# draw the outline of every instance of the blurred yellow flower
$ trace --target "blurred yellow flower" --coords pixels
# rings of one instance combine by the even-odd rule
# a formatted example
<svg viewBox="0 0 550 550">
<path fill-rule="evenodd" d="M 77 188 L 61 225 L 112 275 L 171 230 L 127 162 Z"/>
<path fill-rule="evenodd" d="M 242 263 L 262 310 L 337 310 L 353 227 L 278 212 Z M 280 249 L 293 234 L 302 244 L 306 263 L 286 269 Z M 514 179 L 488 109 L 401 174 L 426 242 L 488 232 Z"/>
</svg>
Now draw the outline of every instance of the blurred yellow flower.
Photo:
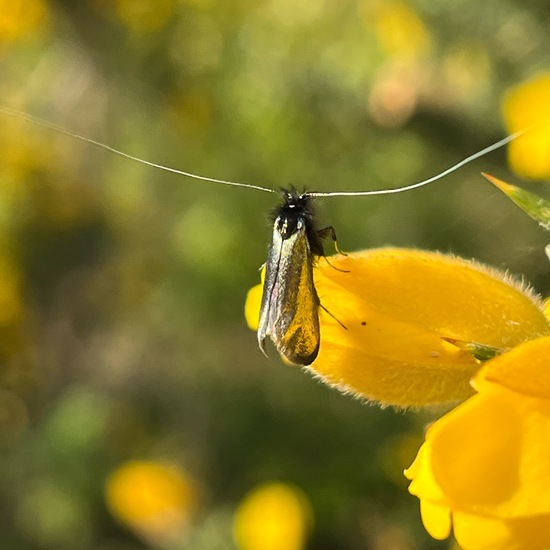
<svg viewBox="0 0 550 550">
<path fill-rule="evenodd" d="M 503 274 L 469 261 L 436 253 L 403 249 L 383 248 L 330 257 L 330 264 L 320 259 L 314 270 L 315 284 L 321 303 L 338 321 L 320 309 L 321 343 L 318 357 L 308 368 L 322 379 L 344 391 L 386 404 L 402 406 L 418 406 L 468 398 L 473 392 L 469 382 L 479 368 L 479 361 L 458 346 L 450 344 L 445 338 L 491 346 L 500 350 L 514 347 L 524 342 L 550 333 L 550 324 L 537 299 Z M 250 328 L 257 329 L 262 289 L 260 284 L 250 290 L 245 308 L 245 314 Z"/>
<path fill-rule="evenodd" d="M 59 156 L 56 152 L 56 140 L 50 136 L 45 136 L 40 133 L 29 132 L 27 127 L 18 120 L 14 118 L 5 117 L 0 128 L 0 163 L 2 167 L 0 191 L 2 195 L 1 203 L 5 205 L 6 201 L 13 202 L 22 196 L 29 184 L 30 176 L 36 171 L 49 171 L 55 169 L 56 161 Z"/>
<path fill-rule="evenodd" d="M 48 18 L 48 9 L 43 0 L 0 0 L 0 44 L 11 42 L 26 36 L 30 36 L 37 31 L 41 30 L 47 26 Z"/>
<path fill-rule="evenodd" d="M 146 540 L 158 543 L 164 541 L 174 541 L 185 537 L 196 506 L 197 496 L 193 483 L 186 474 L 175 466 L 153 461 L 130 461 L 117 468 L 108 478 L 105 490 L 107 504 L 113 516 Z"/>
<path fill-rule="evenodd" d="M 545 179 L 550 178 L 550 100 L 550 74 L 543 74 L 509 90 L 505 96 L 503 103 L 503 113 L 506 124 L 510 133 L 518 132 L 536 124 L 542 124 L 528 133 L 512 142 L 509 146 L 508 154 L 510 166 L 519 176 L 534 179 Z"/>
<path fill-rule="evenodd" d="M 425 54 L 430 50 L 432 41 L 430 31 L 412 7 L 399 0 L 377 2 L 373 7 L 372 2 L 363 2 L 363 16 L 366 24 L 371 25 L 374 19 L 378 39 L 382 47 L 388 55 L 395 55 L 411 57 L 419 57 Z"/>
<path fill-rule="evenodd" d="M 302 491 L 295 487 L 284 483 L 269 483 L 256 488 L 244 498 L 239 507 L 235 517 L 234 528 L 235 538 L 240 550 L 302 550 L 305 546 L 306 540 L 312 525 L 312 513 L 310 504 Z"/>
<path fill-rule="evenodd" d="M 550 337 L 543 337 L 523 344 L 486 363 L 475 379 L 477 394 L 431 426 L 414 463 L 405 473 L 412 480 L 409 491 L 420 498 L 423 523 L 430 534 L 438 540 L 448 537 L 452 528 L 458 544 L 465 550 L 542 550 L 550 547 L 550 398 Z"/>
</svg>

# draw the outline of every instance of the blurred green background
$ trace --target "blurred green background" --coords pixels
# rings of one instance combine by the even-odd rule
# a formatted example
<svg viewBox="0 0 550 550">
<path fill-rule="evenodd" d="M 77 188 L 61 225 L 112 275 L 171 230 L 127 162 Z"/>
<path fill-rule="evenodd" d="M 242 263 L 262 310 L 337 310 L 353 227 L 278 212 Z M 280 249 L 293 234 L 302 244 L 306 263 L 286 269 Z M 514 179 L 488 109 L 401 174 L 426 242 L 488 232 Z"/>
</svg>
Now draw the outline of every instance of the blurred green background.
<svg viewBox="0 0 550 550">
<path fill-rule="evenodd" d="M 416 454 L 429 413 L 382 411 L 325 387 L 300 370 L 263 357 L 242 316 L 246 291 L 257 282 L 271 232 L 267 215 L 277 200 L 268 194 L 193 181 L 145 167 L 23 121 L 0 114 L 0 547 L 14 549 L 234 549 L 233 516 L 248 492 L 262 482 L 279 481 L 301 488 L 315 522 L 305 547 L 314 550 L 394 550 L 449 548 L 453 543 L 432 541 L 421 526 L 416 499 L 408 495 L 402 472 Z M 274 187 L 293 185 L 323 191 L 376 189 L 404 185 L 429 177 L 506 135 L 499 114 L 505 90 L 549 67 L 550 15 L 545 1 L 460 0 L 455 2 L 350 0 L 14 0 L 0 3 L 0 103 L 33 114 L 137 156 L 199 174 Z M 502 149 L 425 188 L 397 196 L 325 199 L 319 206 L 321 224 L 335 225 L 342 250 L 394 245 L 453 252 L 525 276 L 542 294 L 548 292 L 545 234 L 478 174 L 483 170 L 517 184 Z M 142 476 L 118 487 L 121 504 L 110 493 L 112 474 L 128 464 L 143 464 Z M 166 495 L 150 467 L 171 463 L 175 495 Z M 168 501 L 178 513 L 155 519 Z M 245 550 L 269 550 L 249 542 Z"/>
</svg>

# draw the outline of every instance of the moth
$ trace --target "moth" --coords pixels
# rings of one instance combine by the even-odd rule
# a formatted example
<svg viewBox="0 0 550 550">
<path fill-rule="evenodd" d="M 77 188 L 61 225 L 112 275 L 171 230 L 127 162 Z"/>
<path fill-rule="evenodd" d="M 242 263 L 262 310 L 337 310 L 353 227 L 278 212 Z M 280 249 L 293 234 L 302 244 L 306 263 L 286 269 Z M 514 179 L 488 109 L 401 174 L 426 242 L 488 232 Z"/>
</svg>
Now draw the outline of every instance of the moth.
<svg viewBox="0 0 550 550">
<path fill-rule="evenodd" d="M 257 336 L 260 349 L 265 354 L 265 342 L 269 338 L 279 353 L 290 362 L 300 365 L 309 365 L 317 358 L 320 345 L 319 310 L 321 304 L 315 286 L 313 274 L 316 259 L 325 256 L 322 240 L 330 235 L 335 242 L 335 235 L 332 226 L 322 230 L 317 229 L 313 206 L 314 197 L 387 195 L 419 188 L 440 179 L 467 164 L 507 144 L 533 129 L 529 128 L 510 135 L 466 158 L 435 176 L 413 184 L 398 188 L 353 192 L 298 192 L 294 189 L 282 190 L 283 202 L 275 211 L 273 219 L 273 231 L 265 268 L 265 280 Z M 0 106 L 0 113 L 30 122 L 103 149 L 130 160 L 154 168 L 202 181 L 277 194 L 276 190 L 262 186 L 207 177 L 162 165 L 139 158 L 87 137 L 82 136 L 26 113 Z"/>
<path fill-rule="evenodd" d="M 260 349 L 266 354 L 265 341 L 269 337 L 283 357 L 292 363 L 300 365 L 310 365 L 318 355 L 320 343 L 319 314 L 320 301 L 314 284 L 313 269 L 315 257 L 325 256 L 322 241 L 327 231 L 318 231 L 315 225 L 315 219 L 312 203 L 313 198 L 306 193 L 298 193 L 295 189 L 283 190 L 283 202 L 274 212 L 273 232 L 265 268 L 265 277 L 257 336 Z"/>
</svg>

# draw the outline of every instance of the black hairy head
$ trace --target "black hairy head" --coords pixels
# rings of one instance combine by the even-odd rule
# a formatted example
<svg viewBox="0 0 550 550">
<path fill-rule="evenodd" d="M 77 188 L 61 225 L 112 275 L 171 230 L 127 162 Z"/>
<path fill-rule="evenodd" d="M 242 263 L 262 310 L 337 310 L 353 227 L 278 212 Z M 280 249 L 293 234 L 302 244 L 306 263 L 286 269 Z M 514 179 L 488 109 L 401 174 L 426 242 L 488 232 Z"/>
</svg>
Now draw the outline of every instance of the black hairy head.
<svg viewBox="0 0 550 550">
<path fill-rule="evenodd" d="M 299 217 L 303 218 L 308 225 L 313 225 L 315 218 L 315 213 L 313 205 L 313 197 L 305 191 L 299 191 L 293 187 L 287 189 L 281 189 L 282 201 L 271 213 L 271 221 L 274 222 L 277 218 L 284 217 L 282 218 L 291 217 L 295 218 Z"/>
</svg>

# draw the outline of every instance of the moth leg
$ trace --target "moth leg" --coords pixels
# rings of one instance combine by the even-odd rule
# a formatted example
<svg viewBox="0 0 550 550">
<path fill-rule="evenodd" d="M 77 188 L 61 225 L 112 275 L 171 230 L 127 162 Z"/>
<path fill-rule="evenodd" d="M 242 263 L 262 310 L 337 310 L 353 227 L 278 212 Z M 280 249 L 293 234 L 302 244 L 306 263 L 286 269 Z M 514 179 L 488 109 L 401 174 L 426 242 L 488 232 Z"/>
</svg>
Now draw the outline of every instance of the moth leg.
<svg viewBox="0 0 550 550">
<path fill-rule="evenodd" d="M 334 244 L 335 248 L 338 253 L 342 255 L 347 256 L 347 254 L 345 253 L 338 247 L 335 230 L 333 226 L 330 226 L 318 231 L 317 232 L 317 236 L 322 240 L 330 237 Z M 332 265 L 328 259 L 324 254 L 323 257 L 328 264 L 330 266 L 338 271 L 346 273 L 350 271 L 338 268 Z"/>
<path fill-rule="evenodd" d="M 319 306 L 327 313 L 342 327 L 346 330 L 347 330 L 347 327 L 336 317 L 324 306 L 320 303 Z"/>
<path fill-rule="evenodd" d="M 316 232 L 320 239 L 324 239 L 329 238 L 333 241 L 335 249 L 338 253 L 342 255 L 347 256 L 347 254 L 340 249 L 337 242 L 336 232 L 333 226 L 329 226 Z"/>
<path fill-rule="evenodd" d="M 350 271 L 351 270 L 346 270 L 339 268 L 338 268 L 331 264 L 331 262 L 329 261 L 327 256 L 322 256 L 323 258 L 331 268 L 332 268 L 343 273 L 349 273 Z"/>
</svg>

